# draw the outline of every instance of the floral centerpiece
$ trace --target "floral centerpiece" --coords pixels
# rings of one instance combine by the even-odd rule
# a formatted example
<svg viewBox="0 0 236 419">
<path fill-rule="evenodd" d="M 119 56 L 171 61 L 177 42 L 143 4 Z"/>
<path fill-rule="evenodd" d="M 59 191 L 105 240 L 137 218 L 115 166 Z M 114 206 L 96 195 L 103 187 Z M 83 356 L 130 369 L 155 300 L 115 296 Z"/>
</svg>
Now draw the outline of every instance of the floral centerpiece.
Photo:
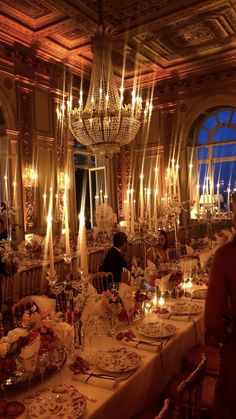
<svg viewBox="0 0 236 419">
<path fill-rule="evenodd" d="M 4 265 L 4 270 L 6 275 L 12 275 L 17 272 L 21 259 L 20 253 L 16 250 L 13 249 L 9 240 L 1 240 L 0 243 L 0 247 L 1 261 Z"/>
<path fill-rule="evenodd" d="M 183 274 L 181 271 L 177 270 L 172 270 L 170 273 L 169 279 L 168 282 L 171 292 L 173 298 L 177 297 L 177 289 L 179 285 L 183 282 Z"/>
<path fill-rule="evenodd" d="M 62 347 L 66 349 L 70 347 L 74 338 L 74 332 L 73 327 L 66 323 L 61 321 L 58 314 L 50 318 L 45 314 L 36 312 L 31 314 L 25 313 L 22 319 L 22 327 L 16 328 L 8 332 L 7 336 L 0 339 L 0 381 L 2 382 L 11 379 L 10 384 L 19 381 L 23 381 L 33 374 L 37 367 L 38 357 L 46 352 L 51 353 Z M 49 366 L 50 364 L 50 356 L 49 358 Z"/>
<path fill-rule="evenodd" d="M 25 248 L 27 252 L 29 259 L 39 259 L 42 255 L 44 247 L 44 241 L 43 237 L 40 236 L 35 234 L 29 234 L 26 240 L 25 247 Z"/>
<path fill-rule="evenodd" d="M 148 282 L 149 278 L 149 273 L 147 269 L 143 269 L 140 267 L 131 266 L 131 281 L 136 287 L 140 288 L 146 282 Z"/>
<path fill-rule="evenodd" d="M 1 338 L 0 343 L 0 378 L 1 382 L 5 382 L 11 378 L 12 382 L 17 381 L 17 375 L 19 374 L 19 370 L 26 373 L 32 373 L 36 368 L 37 362 L 35 358 L 37 356 L 39 348 L 39 337 L 35 333 L 23 328 L 16 328 L 10 331 L 6 337 Z"/>
</svg>

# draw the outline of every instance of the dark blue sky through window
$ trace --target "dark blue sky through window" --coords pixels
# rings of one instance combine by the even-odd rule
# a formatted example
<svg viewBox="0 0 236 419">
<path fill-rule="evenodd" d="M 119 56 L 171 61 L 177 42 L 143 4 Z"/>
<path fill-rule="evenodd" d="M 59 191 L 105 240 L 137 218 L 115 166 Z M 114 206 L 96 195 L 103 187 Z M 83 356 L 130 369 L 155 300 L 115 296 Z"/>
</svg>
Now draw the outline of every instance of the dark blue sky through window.
<svg viewBox="0 0 236 419">
<path fill-rule="evenodd" d="M 211 164 L 214 176 L 214 193 L 217 194 L 217 184 L 220 184 L 220 193 L 223 197 L 225 203 L 227 200 L 227 190 L 229 186 L 232 192 L 236 187 L 236 111 L 228 109 L 220 109 L 203 121 L 202 125 L 198 132 L 197 141 L 198 145 L 205 145 L 202 147 L 198 148 L 198 160 L 203 160 L 203 164 L 199 164 L 199 174 L 200 194 L 202 194 L 202 187 L 205 182 L 208 175 L 208 164 Z M 212 154 L 209 153 L 208 145 L 212 145 Z M 208 160 L 210 155 L 212 155 L 212 163 Z M 226 140 L 228 144 L 223 144 L 219 145 L 219 143 L 224 143 Z M 232 145 L 228 143 L 232 141 Z"/>
</svg>

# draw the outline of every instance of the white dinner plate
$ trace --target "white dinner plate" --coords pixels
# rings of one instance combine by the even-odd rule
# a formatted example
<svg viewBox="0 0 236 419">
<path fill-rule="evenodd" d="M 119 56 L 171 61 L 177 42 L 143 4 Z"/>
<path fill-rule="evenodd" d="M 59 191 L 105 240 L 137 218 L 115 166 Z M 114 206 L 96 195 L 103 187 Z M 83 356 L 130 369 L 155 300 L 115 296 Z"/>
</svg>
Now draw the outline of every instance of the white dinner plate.
<svg viewBox="0 0 236 419">
<path fill-rule="evenodd" d="M 87 403 L 85 397 L 77 391 L 77 389 L 73 386 L 67 386 L 62 384 L 54 386 L 53 388 L 39 394 L 35 398 L 31 403 L 28 408 L 29 417 L 32 419 L 75 419 L 79 418 L 85 412 Z"/>
<path fill-rule="evenodd" d="M 196 304 L 192 302 L 189 302 L 185 301 L 183 302 L 179 302 L 174 304 L 170 306 L 170 310 L 171 314 L 176 315 L 193 315 L 202 312 L 203 308 L 200 304 Z"/>
<path fill-rule="evenodd" d="M 176 327 L 170 324 L 159 322 L 150 322 L 152 323 L 147 323 L 142 325 L 139 330 L 139 331 L 143 336 L 151 338 L 166 338 L 171 336 L 175 334 L 176 332 Z"/>
<path fill-rule="evenodd" d="M 107 350 L 97 352 L 96 355 L 96 360 L 95 360 L 97 367 L 104 371 L 114 373 L 120 373 L 128 371 L 132 371 L 134 369 L 138 367 L 141 361 L 141 356 L 135 352 L 122 347 L 118 348 L 111 348 Z"/>
<path fill-rule="evenodd" d="M 194 290 L 192 295 L 193 295 L 194 298 L 199 299 L 206 299 L 207 289 L 208 288 L 201 288 L 203 289 L 198 289 Z"/>
</svg>

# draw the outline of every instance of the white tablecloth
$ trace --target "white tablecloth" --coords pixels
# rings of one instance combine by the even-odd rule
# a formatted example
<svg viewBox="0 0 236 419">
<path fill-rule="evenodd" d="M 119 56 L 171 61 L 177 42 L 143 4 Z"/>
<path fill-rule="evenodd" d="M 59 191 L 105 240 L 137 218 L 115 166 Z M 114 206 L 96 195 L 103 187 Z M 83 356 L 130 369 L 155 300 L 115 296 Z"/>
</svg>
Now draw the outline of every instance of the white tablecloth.
<svg viewBox="0 0 236 419">
<path fill-rule="evenodd" d="M 77 387 L 80 392 L 86 395 L 91 396 L 97 399 L 96 404 L 88 400 L 86 412 L 82 418 L 101 419 L 130 419 L 136 414 L 145 408 L 150 408 L 154 407 L 160 395 L 171 377 L 181 369 L 181 365 L 183 358 L 191 346 L 196 342 L 202 342 L 204 334 L 203 317 L 203 312 L 192 317 L 193 321 L 161 320 L 164 322 L 169 322 L 175 325 L 177 329 L 176 335 L 172 337 L 163 349 L 161 354 L 139 349 L 133 349 L 143 356 L 141 366 L 128 380 L 121 382 L 116 390 L 105 389 L 89 384 L 82 383 L 75 379 L 72 372 L 65 366 L 61 372 L 61 376 L 55 375 L 45 380 L 44 388 L 59 382 L 66 384 L 72 384 Z M 92 345 L 93 350 L 115 346 L 119 346 L 122 344 L 108 337 L 103 337 Z M 12 399 L 22 400 L 25 393 L 17 391 L 17 394 L 11 394 Z M 32 389 L 33 392 L 37 386 Z"/>
</svg>

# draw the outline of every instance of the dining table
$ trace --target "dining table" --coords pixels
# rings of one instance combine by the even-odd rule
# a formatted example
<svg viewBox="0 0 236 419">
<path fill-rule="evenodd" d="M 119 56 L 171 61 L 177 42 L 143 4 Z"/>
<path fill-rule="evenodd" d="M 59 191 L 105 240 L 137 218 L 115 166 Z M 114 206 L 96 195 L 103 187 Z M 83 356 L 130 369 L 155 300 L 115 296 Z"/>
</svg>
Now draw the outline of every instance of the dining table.
<svg viewBox="0 0 236 419">
<path fill-rule="evenodd" d="M 42 388 L 51 388 L 59 383 L 68 386 L 73 386 L 86 397 L 87 404 L 86 409 L 81 418 L 102 419 L 129 419 L 134 418 L 142 411 L 151 411 L 155 410 L 159 399 L 171 377 L 180 371 L 183 358 L 194 343 L 203 343 L 204 337 L 204 300 L 198 300 L 190 301 L 183 297 L 178 299 L 170 299 L 169 305 L 188 301 L 198 305 L 199 310 L 196 314 L 177 316 L 178 315 L 168 316 L 157 314 L 154 310 L 143 318 L 129 324 L 121 324 L 112 335 L 106 333 L 94 336 L 90 345 L 85 338 L 85 347 L 76 354 L 84 358 L 96 360 L 96 354 L 100 351 L 105 351 L 109 348 L 125 348 L 140 355 L 140 364 L 133 371 L 123 372 L 110 378 L 99 378 L 102 371 L 96 369 L 97 377 L 92 376 L 87 377 L 83 374 L 76 374 L 70 369 L 71 357 L 67 359 L 59 374 L 56 372 L 45 375 L 43 384 L 39 379 L 31 385 L 30 391 L 26 385 L 14 387 L 6 386 L 6 395 L 8 400 L 16 400 L 25 402 L 30 394 L 34 397 Z M 153 346 L 145 343 L 145 339 L 139 333 L 142 327 L 156 322 L 171 325 L 176 328 L 175 333 L 168 338 L 157 341 L 161 345 Z M 140 340 L 144 339 L 144 344 L 140 342 L 120 341 L 116 338 L 118 331 L 124 332 L 128 329 L 134 330 Z"/>
</svg>

